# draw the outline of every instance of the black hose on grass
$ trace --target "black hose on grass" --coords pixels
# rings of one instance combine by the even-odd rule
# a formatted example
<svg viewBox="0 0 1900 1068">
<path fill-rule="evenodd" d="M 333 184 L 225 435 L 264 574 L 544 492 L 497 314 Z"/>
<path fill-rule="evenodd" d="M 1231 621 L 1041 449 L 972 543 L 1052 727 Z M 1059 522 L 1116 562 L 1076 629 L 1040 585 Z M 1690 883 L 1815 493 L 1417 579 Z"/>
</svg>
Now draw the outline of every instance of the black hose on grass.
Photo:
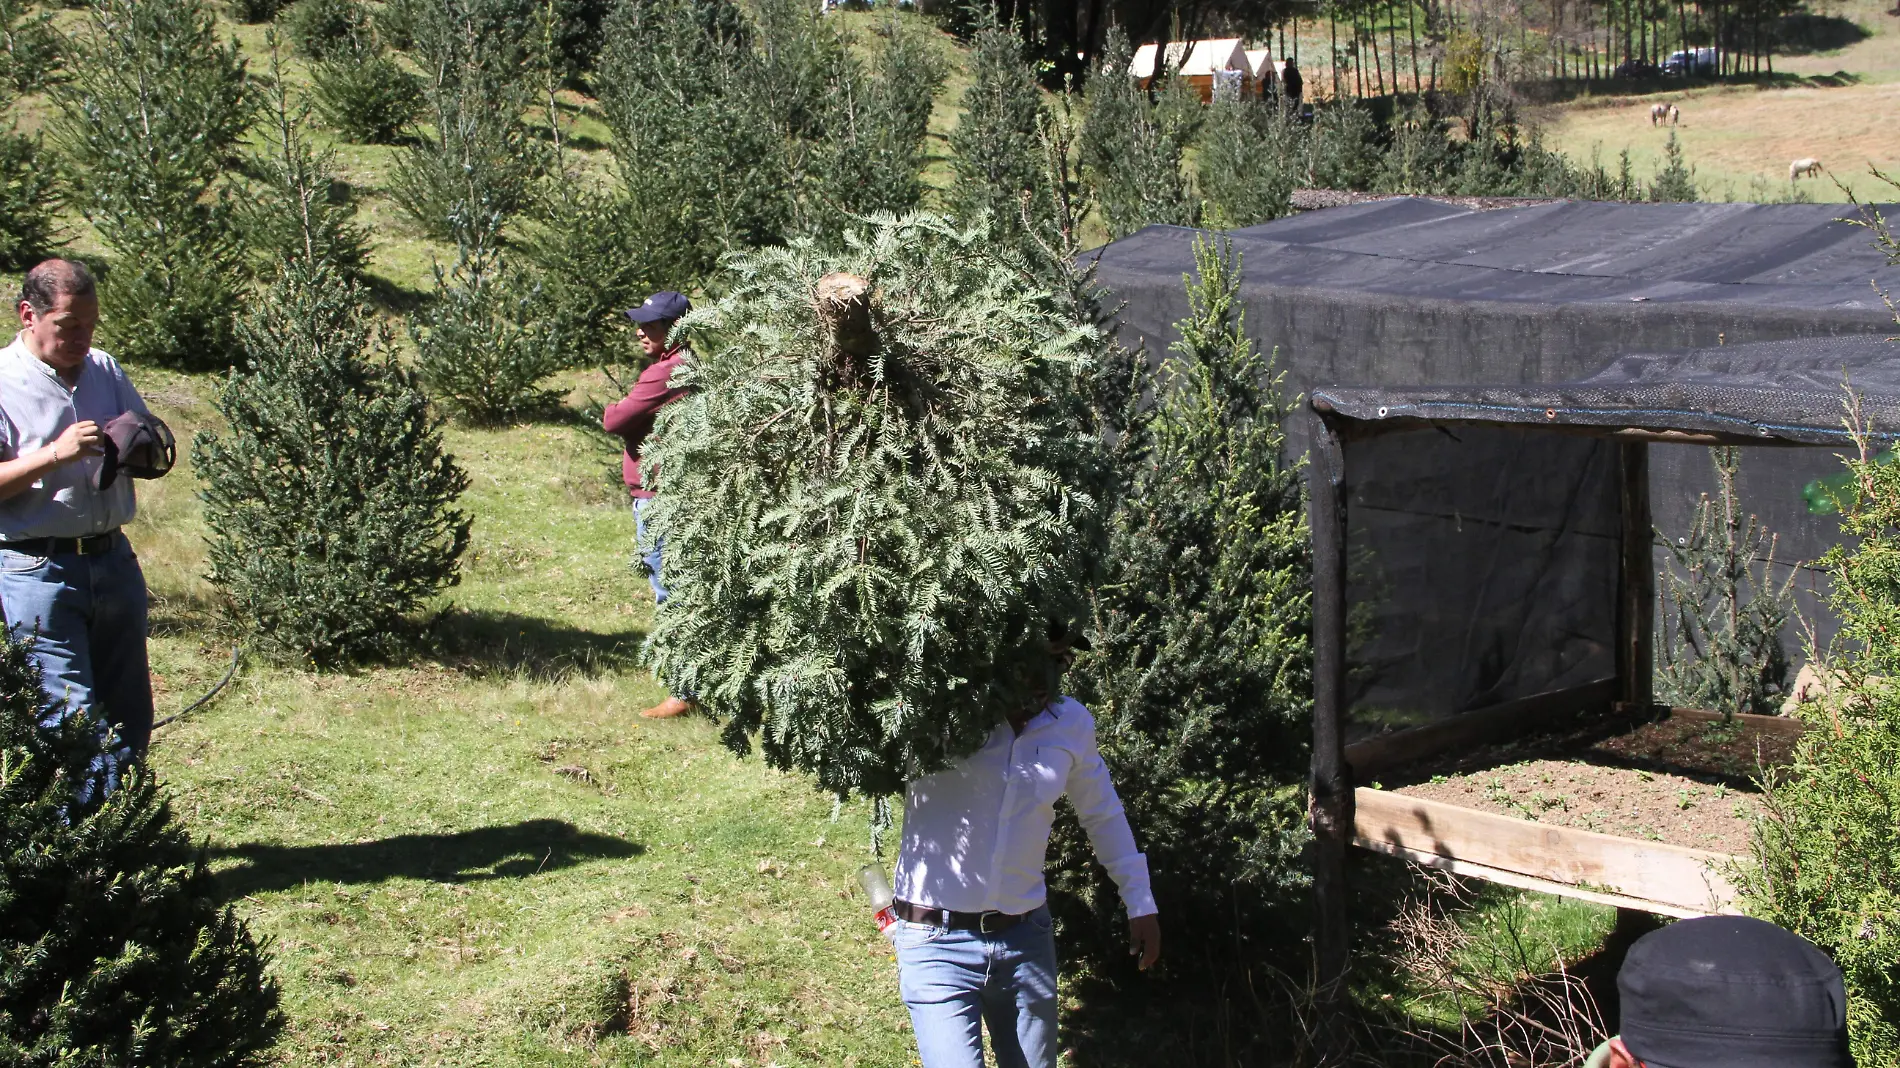
<svg viewBox="0 0 1900 1068">
<path fill-rule="evenodd" d="M 154 731 L 184 716 L 209 702 L 232 680 L 239 665 L 241 646 L 233 646 L 230 665 L 223 677 L 205 694 L 178 712 L 154 723 L 152 728 Z"/>
</svg>

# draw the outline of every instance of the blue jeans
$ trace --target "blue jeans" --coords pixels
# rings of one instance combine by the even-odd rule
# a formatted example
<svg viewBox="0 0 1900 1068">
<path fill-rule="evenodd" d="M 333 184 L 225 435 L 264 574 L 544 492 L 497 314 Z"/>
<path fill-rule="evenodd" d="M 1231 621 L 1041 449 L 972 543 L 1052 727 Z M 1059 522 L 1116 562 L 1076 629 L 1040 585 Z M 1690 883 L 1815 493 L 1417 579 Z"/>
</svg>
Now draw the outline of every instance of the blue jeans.
<svg viewBox="0 0 1900 1068">
<path fill-rule="evenodd" d="M 145 754 L 153 725 L 153 702 L 147 652 L 148 594 L 140 565 L 128 541 L 120 534 L 107 552 L 95 554 L 62 553 L 44 557 L 0 549 L 0 607 L 10 634 L 16 639 L 33 641 L 32 653 L 42 669 L 44 691 L 55 704 L 49 711 L 49 725 L 75 713 L 89 716 L 104 736 L 108 728 L 118 739 L 98 769 L 106 792 L 116 787 L 118 767 Z"/>
<path fill-rule="evenodd" d="M 894 940 L 898 956 L 901 995 L 910 1012 L 923 1068 L 982 1068 L 982 1024 L 986 1023 L 997 1068 L 1054 1068 L 1057 1056 L 1057 964 L 1050 913 L 1045 905 L 1005 931 L 989 935 L 898 920 Z"/>
<path fill-rule="evenodd" d="M 632 504 L 636 525 L 637 540 L 641 549 L 642 559 L 652 588 L 656 597 L 656 604 L 663 604 L 667 598 L 667 592 L 662 583 L 662 557 L 665 540 L 661 537 L 650 538 L 644 520 L 644 510 L 653 503 L 653 498 L 633 498 Z"/>
</svg>

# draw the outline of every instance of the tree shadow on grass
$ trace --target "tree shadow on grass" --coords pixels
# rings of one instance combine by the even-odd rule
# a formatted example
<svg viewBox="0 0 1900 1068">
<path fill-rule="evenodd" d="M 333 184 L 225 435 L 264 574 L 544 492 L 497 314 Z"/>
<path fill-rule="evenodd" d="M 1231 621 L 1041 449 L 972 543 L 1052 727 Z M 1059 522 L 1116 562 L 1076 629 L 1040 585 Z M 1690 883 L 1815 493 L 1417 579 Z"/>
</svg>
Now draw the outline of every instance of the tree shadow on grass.
<svg viewBox="0 0 1900 1068">
<path fill-rule="evenodd" d="M 437 617 L 427 628 L 423 640 L 431 656 L 450 667 L 479 678 L 497 674 L 521 674 L 539 681 L 557 681 L 577 675 L 595 675 L 635 670 L 646 631 L 638 627 L 604 631 L 588 630 L 537 617 L 505 612 L 457 607 Z"/>
<path fill-rule="evenodd" d="M 218 873 L 219 883 L 232 898 L 284 890 L 310 883 L 372 884 L 402 878 L 461 884 L 527 877 L 598 859 L 623 859 L 643 855 L 644 846 L 618 837 L 581 830 L 561 819 L 534 819 L 516 823 L 441 834 L 410 834 L 363 842 L 300 846 L 255 843 L 210 848 L 209 856 L 214 862 L 235 858 L 243 862 Z"/>
</svg>

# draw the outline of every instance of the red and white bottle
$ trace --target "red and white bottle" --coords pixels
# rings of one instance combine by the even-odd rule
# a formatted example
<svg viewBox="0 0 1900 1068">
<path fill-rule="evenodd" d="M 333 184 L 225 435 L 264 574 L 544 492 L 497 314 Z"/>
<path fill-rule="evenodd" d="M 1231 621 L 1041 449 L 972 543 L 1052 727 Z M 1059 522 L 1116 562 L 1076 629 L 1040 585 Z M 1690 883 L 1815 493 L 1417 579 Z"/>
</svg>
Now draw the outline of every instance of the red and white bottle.
<svg viewBox="0 0 1900 1068">
<path fill-rule="evenodd" d="M 871 901 L 874 911 L 874 919 L 881 934 L 888 938 L 894 936 L 893 928 L 898 918 L 895 909 L 893 892 L 881 868 L 876 865 L 866 865 L 859 870 L 858 877 L 861 886 Z"/>
</svg>

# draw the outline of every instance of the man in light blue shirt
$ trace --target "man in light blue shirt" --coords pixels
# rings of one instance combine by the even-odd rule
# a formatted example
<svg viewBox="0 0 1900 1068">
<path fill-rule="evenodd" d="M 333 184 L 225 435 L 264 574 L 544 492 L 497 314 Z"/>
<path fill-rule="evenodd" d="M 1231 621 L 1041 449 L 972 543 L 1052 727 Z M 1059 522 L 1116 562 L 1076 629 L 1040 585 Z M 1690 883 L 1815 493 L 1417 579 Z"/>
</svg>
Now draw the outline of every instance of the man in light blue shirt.
<svg viewBox="0 0 1900 1068">
<path fill-rule="evenodd" d="M 39 264 L 27 274 L 18 310 L 22 330 L 0 353 L 0 610 L 13 637 L 32 638 L 48 696 L 57 703 L 53 715 L 85 715 L 118 740 L 99 772 L 101 789 L 114 789 L 120 766 L 143 755 L 152 729 L 153 707 L 147 653 L 147 591 L 138 561 L 120 528 L 136 514 L 131 479 L 114 477 L 101 489 L 108 423 L 124 413 L 151 414 L 115 360 L 90 346 L 100 313 L 94 279 L 83 263 L 54 259 Z"/>
</svg>

